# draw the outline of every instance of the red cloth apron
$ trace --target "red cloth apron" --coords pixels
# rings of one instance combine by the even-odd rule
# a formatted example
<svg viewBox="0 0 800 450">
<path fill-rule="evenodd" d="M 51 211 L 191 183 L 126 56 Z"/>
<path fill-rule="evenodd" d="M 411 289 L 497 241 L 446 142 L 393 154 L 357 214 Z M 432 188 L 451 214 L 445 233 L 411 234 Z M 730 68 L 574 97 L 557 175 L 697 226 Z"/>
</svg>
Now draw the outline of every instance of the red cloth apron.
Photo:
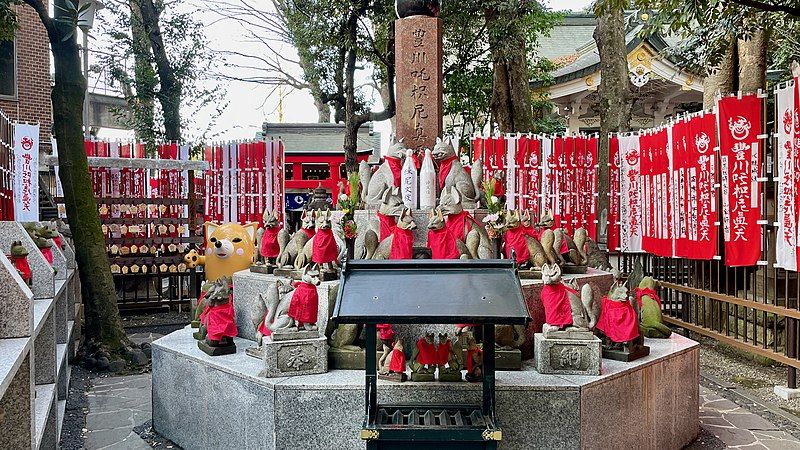
<svg viewBox="0 0 800 450">
<path fill-rule="evenodd" d="M 440 190 L 444 188 L 446 179 L 450 172 L 452 168 L 453 163 L 457 158 L 457 156 L 453 156 L 441 161 L 439 164 L 439 171 L 438 176 L 439 186 Z"/>
<path fill-rule="evenodd" d="M 428 245 L 432 252 L 432 259 L 460 259 L 460 254 L 456 244 L 455 238 L 448 228 L 442 228 L 437 230 L 429 230 L 428 235 Z"/>
<path fill-rule="evenodd" d="M 258 331 L 259 332 L 264 336 L 271 336 L 272 334 L 271 330 L 268 329 L 266 325 L 265 320 L 269 312 L 265 313 L 264 319 L 263 317 L 259 326 Z"/>
<path fill-rule="evenodd" d="M 412 259 L 413 255 L 413 247 L 414 239 L 411 230 L 403 229 L 397 226 L 393 232 L 393 236 L 389 259 L 391 260 L 406 259 Z"/>
<path fill-rule="evenodd" d="M 446 228 L 452 233 L 455 238 L 465 241 L 465 236 L 472 228 L 475 220 L 470 213 L 466 211 L 463 211 L 459 213 L 446 216 Z"/>
<path fill-rule="evenodd" d="M 269 258 L 277 257 L 279 253 L 279 245 L 277 241 L 277 236 L 282 227 L 276 226 L 275 227 L 265 228 L 262 237 L 260 252 L 262 257 Z"/>
<path fill-rule="evenodd" d="M 404 352 L 401 350 L 396 348 L 392 350 L 390 363 L 389 367 L 389 371 L 395 373 L 404 373 L 406 369 L 406 360 Z"/>
<path fill-rule="evenodd" d="M 540 239 L 540 236 L 541 232 L 534 227 L 533 226 L 523 227 L 525 226 L 521 227 L 525 235 L 528 236 L 532 237 L 538 240 Z"/>
<path fill-rule="evenodd" d="M 627 342 L 632 340 L 639 336 L 638 320 L 635 312 L 630 302 L 626 301 L 620 302 L 612 300 L 605 295 L 602 300 L 602 310 L 596 328 L 601 331 L 614 342 L 619 343 Z"/>
<path fill-rule="evenodd" d="M 208 339 L 217 341 L 226 336 L 231 337 L 237 337 L 238 331 L 235 320 L 235 313 L 233 305 L 233 293 L 231 293 L 228 300 L 225 304 L 209 307 L 208 305 L 201 316 L 201 322 L 205 323 L 207 328 L 207 335 Z"/>
<path fill-rule="evenodd" d="M 52 248 L 48 247 L 46 248 L 40 248 L 41 253 L 50 265 L 53 266 L 53 259 Z"/>
<path fill-rule="evenodd" d="M 562 327 L 573 324 L 571 307 L 568 295 L 571 293 L 574 295 L 578 295 L 577 291 L 567 286 L 563 283 L 559 283 L 554 285 L 546 284 L 542 287 L 541 298 L 545 312 L 545 322 L 550 325 L 555 326 Z"/>
<path fill-rule="evenodd" d="M 636 296 L 638 304 L 640 309 L 642 308 L 642 297 L 646 295 L 650 297 L 655 300 L 658 304 L 660 309 L 662 304 L 660 298 L 654 289 L 646 288 L 636 288 Z"/>
<path fill-rule="evenodd" d="M 52 239 L 54 243 L 58 248 L 63 249 L 63 244 L 62 237 L 59 235 L 56 236 L 52 238 Z"/>
<path fill-rule="evenodd" d="M 382 241 L 392 234 L 396 226 L 396 218 L 392 216 L 388 216 L 378 212 L 376 214 L 379 219 L 380 223 L 380 232 L 379 237 L 380 241 Z"/>
<path fill-rule="evenodd" d="M 448 342 L 444 343 L 440 343 L 436 350 L 437 354 L 437 364 L 443 366 L 448 363 L 450 351 L 452 346 L 452 342 Z"/>
<path fill-rule="evenodd" d="M 505 184 L 501 181 L 493 177 L 494 191 L 494 196 L 499 197 L 497 198 L 504 196 L 505 194 Z"/>
<path fill-rule="evenodd" d="M 399 188 L 401 185 L 401 180 L 402 166 L 403 164 L 402 159 L 388 156 L 384 158 L 388 164 L 391 170 L 393 177 L 393 186 Z"/>
<path fill-rule="evenodd" d="M 467 371 L 468 373 L 472 373 L 474 365 L 473 360 L 473 355 L 479 355 L 483 354 L 481 349 L 476 347 L 475 349 L 468 349 L 467 352 L 467 365 L 466 363 Z"/>
<path fill-rule="evenodd" d="M 338 248 L 333 235 L 332 229 L 320 229 L 315 233 L 312 252 L 312 261 L 318 264 L 329 263 L 338 259 Z"/>
<path fill-rule="evenodd" d="M 293 293 L 288 312 L 288 315 L 298 322 L 298 326 L 302 324 L 316 324 L 318 317 L 319 302 L 317 289 L 315 285 L 303 282 L 294 283 L 295 289 Z"/>
<path fill-rule="evenodd" d="M 14 266 L 20 273 L 21 277 L 26 283 L 30 282 L 32 275 L 31 269 L 27 260 L 27 257 L 23 256 L 17 257 L 11 257 L 11 260 Z"/>
<path fill-rule="evenodd" d="M 505 256 L 510 260 L 513 249 L 515 251 L 516 259 L 516 263 L 523 263 L 528 261 L 530 255 L 525 236 L 526 238 L 525 230 L 521 227 L 506 230 L 503 236 L 505 247 Z"/>
<path fill-rule="evenodd" d="M 420 364 L 425 365 L 436 365 L 437 361 L 437 352 L 435 347 L 433 343 L 428 343 L 425 339 L 421 337 L 417 342 L 418 353 L 416 361 Z"/>
<path fill-rule="evenodd" d="M 305 233 L 309 239 L 313 237 L 316 233 L 315 229 L 311 228 L 302 228 L 302 231 L 305 232 Z"/>
<path fill-rule="evenodd" d="M 386 342 L 393 342 L 395 335 L 392 324 L 377 324 L 376 327 L 379 333 L 379 340 Z"/>
</svg>

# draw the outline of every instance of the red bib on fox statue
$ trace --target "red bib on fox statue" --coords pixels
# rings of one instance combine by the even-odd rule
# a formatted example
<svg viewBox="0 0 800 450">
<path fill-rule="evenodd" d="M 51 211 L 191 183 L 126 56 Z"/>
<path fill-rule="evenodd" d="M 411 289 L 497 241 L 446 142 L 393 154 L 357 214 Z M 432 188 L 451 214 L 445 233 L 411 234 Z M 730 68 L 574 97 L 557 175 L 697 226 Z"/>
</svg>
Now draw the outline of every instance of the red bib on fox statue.
<svg viewBox="0 0 800 450">
<path fill-rule="evenodd" d="M 511 258 L 512 249 L 515 251 L 516 257 L 516 263 L 522 263 L 527 262 L 529 257 L 529 250 L 525 239 L 526 235 L 525 230 L 521 227 L 506 230 L 503 236 L 505 247 L 505 254 L 507 259 Z"/>
<path fill-rule="evenodd" d="M 473 227 L 475 220 L 470 213 L 466 211 L 463 211 L 459 213 L 446 216 L 446 228 L 458 239 L 465 241 L 465 236 Z"/>
<path fill-rule="evenodd" d="M 56 235 L 58 236 L 54 236 L 52 239 L 54 243 L 58 248 L 63 249 L 63 243 L 61 235 Z"/>
<path fill-rule="evenodd" d="M 312 284 L 303 282 L 294 283 L 295 289 L 293 293 L 288 312 L 288 315 L 298 322 L 298 326 L 302 324 L 316 324 L 318 319 L 319 300 L 316 286 Z"/>
<path fill-rule="evenodd" d="M 384 159 L 390 167 L 393 177 L 394 187 L 401 187 L 401 177 L 403 162 L 400 158 L 386 156 Z"/>
<path fill-rule="evenodd" d="M 445 185 L 446 179 L 450 172 L 451 171 L 453 162 L 458 158 L 455 155 L 443 160 L 439 164 L 438 181 L 439 179 L 439 190 L 444 189 Z"/>
<path fill-rule="evenodd" d="M 396 226 L 396 218 L 392 216 L 385 215 L 379 212 L 375 212 L 380 222 L 380 226 L 379 241 L 383 241 L 383 240 L 391 235 L 394 230 Z"/>
<path fill-rule="evenodd" d="M 261 240 L 260 253 L 263 258 L 274 258 L 278 256 L 279 252 L 279 245 L 277 241 L 277 236 L 282 227 L 277 226 L 275 227 L 265 228 Z"/>
<path fill-rule="evenodd" d="M 272 334 L 271 330 L 266 326 L 265 319 L 269 312 L 267 311 L 262 319 L 258 328 L 258 332 L 262 334 L 262 336 L 271 336 Z"/>
<path fill-rule="evenodd" d="M 635 311 L 630 302 L 626 301 L 621 302 L 612 300 L 605 295 L 602 300 L 602 308 L 600 316 L 597 323 L 596 328 L 601 331 L 610 339 L 616 343 L 628 342 L 639 336 L 638 319 Z"/>
<path fill-rule="evenodd" d="M 661 300 L 656 291 L 650 288 L 636 288 L 636 297 L 640 310 L 642 306 L 642 296 L 648 296 L 655 300 L 658 304 L 660 308 L 662 304 Z"/>
<path fill-rule="evenodd" d="M 200 318 L 202 323 L 206 324 L 208 339 L 218 341 L 225 337 L 237 337 L 238 331 L 235 320 L 235 313 L 233 303 L 233 293 L 231 292 L 228 300 L 225 304 L 213 306 L 207 306 Z"/>
<path fill-rule="evenodd" d="M 52 248 L 48 247 L 43 247 L 45 248 L 40 248 L 41 253 L 49 264 L 49 265 L 53 266 L 53 257 Z"/>
<path fill-rule="evenodd" d="M 433 343 L 430 343 L 423 338 L 425 337 L 418 338 L 417 344 L 418 352 L 416 361 L 420 364 L 425 365 L 437 365 L 437 352 L 436 348 Z"/>
<path fill-rule="evenodd" d="M 542 287 L 541 298 L 545 312 L 545 322 L 550 325 L 555 326 L 562 327 L 573 324 L 571 307 L 568 294 L 578 295 L 577 291 L 567 286 L 562 282 L 557 284 L 546 284 Z"/>
<path fill-rule="evenodd" d="M 319 264 L 329 263 L 338 260 L 338 248 L 331 229 L 319 229 L 314 236 L 312 256 L 312 261 Z"/>
<path fill-rule="evenodd" d="M 31 269 L 26 256 L 12 256 L 11 261 L 15 268 L 20 273 L 21 277 L 26 284 L 29 284 L 31 279 L 32 275 Z"/>
<path fill-rule="evenodd" d="M 396 227 L 393 233 L 392 245 L 391 246 L 389 260 L 408 259 L 412 259 L 413 255 L 413 248 L 414 238 L 411 230 Z"/>
<path fill-rule="evenodd" d="M 406 369 L 406 359 L 403 350 L 396 348 L 392 350 L 390 363 L 389 367 L 389 371 L 395 373 L 404 373 Z"/>
<path fill-rule="evenodd" d="M 387 346 L 391 346 L 394 341 L 395 333 L 391 324 L 377 324 L 376 326 L 379 336 L 379 340 Z"/>
<path fill-rule="evenodd" d="M 447 364 L 449 360 L 449 356 L 452 345 L 452 342 L 448 341 L 444 343 L 440 343 L 436 350 L 437 358 L 437 364 L 443 366 Z"/>
<path fill-rule="evenodd" d="M 446 228 L 442 228 L 437 230 L 429 230 L 428 235 L 428 246 L 432 252 L 432 259 L 460 259 L 460 253 L 457 247 L 455 238 L 450 230 Z"/>
</svg>

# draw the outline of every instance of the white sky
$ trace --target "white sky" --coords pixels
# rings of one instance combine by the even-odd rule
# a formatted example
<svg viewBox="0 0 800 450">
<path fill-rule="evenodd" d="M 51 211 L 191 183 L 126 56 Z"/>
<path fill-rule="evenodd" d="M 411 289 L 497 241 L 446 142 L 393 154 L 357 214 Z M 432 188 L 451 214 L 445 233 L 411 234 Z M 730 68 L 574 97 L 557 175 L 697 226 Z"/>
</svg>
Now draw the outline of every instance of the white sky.
<svg viewBox="0 0 800 450">
<path fill-rule="evenodd" d="M 227 90 L 226 100 L 229 104 L 212 129 L 212 134 L 218 134 L 218 140 L 252 139 L 265 121 L 278 122 L 278 96 L 276 92 L 270 96 L 271 87 L 241 82 L 222 82 L 223 87 Z M 264 51 L 261 45 L 247 42 L 245 34 L 230 22 L 220 21 L 215 22 L 213 13 L 202 12 L 198 14 L 200 21 L 207 24 L 206 31 L 211 47 L 215 50 L 235 50 L 246 53 L 257 54 Z M 284 122 L 316 122 L 317 114 L 312 98 L 307 91 L 291 91 L 287 89 L 283 93 Z M 592 0 L 545 0 L 544 4 L 554 10 L 569 10 L 578 11 L 587 7 Z M 374 124 L 376 131 L 382 132 L 383 148 L 387 146 L 390 132 L 389 121 Z M 203 111 L 196 115 L 196 129 L 205 129 L 211 118 L 210 111 Z M 122 132 L 103 129 L 100 133 L 100 137 L 117 138 L 128 137 Z M 271 8 L 271 0 L 250 0 L 251 4 L 258 6 L 263 5 L 265 10 Z M 382 107 L 379 96 L 374 95 L 375 109 L 379 111 Z M 290 47 L 280 50 L 294 55 L 294 50 Z"/>
</svg>

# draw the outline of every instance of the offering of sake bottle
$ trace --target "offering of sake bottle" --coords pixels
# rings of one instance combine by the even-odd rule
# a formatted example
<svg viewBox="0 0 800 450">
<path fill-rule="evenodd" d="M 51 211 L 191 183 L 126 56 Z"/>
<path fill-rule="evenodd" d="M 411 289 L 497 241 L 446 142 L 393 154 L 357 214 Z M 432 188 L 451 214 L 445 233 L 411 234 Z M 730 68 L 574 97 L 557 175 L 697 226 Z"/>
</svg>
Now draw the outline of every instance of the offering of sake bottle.
<svg viewBox="0 0 800 450">
<path fill-rule="evenodd" d="M 419 201 L 421 209 L 430 209 L 436 207 L 436 194 L 437 190 L 436 183 L 436 172 L 430 149 L 426 149 L 420 172 L 420 197 Z"/>
<path fill-rule="evenodd" d="M 406 157 L 401 172 L 401 194 L 405 207 L 412 209 L 417 209 L 418 205 L 418 176 L 413 159 L 413 151 L 409 148 L 406 152 Z"/>
</svg>

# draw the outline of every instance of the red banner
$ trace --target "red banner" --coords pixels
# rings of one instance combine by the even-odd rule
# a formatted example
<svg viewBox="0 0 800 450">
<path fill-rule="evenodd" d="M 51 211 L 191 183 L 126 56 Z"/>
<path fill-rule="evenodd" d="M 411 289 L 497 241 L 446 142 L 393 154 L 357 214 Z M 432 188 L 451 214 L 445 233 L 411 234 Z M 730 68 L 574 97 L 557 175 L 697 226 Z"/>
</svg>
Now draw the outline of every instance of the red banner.
<svg viewBox="0 0 800 450">
<path fill-rule="evenodd" d="M 730 266 L 751 266 L 756 264 L 760 259 L 762 238 L 761 227 L 758 222 L 761 217 L 761 191 L 758 180 L 761 161 L 761 141 L 759 137 L 762 132 L 762 100 L 755 95 L 745 95 L 740 98 L 728 97 L 721 99 L 718 103 L 720 143 L 721 180 L 723 201 L 723 223 L 725 247 L 725 265 Z"/>
<path fill-rule="evenodd" d="M 619 224 L 620 218 L 620 164 L 619 137 L 615 135 L 609 138 L 609 180 L 607 224 L 607 247 L 609 251 L 613 252 L 617 251 L 620 246 L 619 234 L 621 229 Z"/>
<path fill-rule="evenodd" d="M 688 239 L 687 257 L 692 259 L 711 260 L 717 253 L 717 227 L 718 217 L 716 193 L 714 186 L 717 176 L 717 163 L 714 150 L 717 146 L 716 137 L 716 114 L 710 113 L 693 117 L 688 123 L 686 150 L 688 193 L 687 209 Z"/>
</svg>

